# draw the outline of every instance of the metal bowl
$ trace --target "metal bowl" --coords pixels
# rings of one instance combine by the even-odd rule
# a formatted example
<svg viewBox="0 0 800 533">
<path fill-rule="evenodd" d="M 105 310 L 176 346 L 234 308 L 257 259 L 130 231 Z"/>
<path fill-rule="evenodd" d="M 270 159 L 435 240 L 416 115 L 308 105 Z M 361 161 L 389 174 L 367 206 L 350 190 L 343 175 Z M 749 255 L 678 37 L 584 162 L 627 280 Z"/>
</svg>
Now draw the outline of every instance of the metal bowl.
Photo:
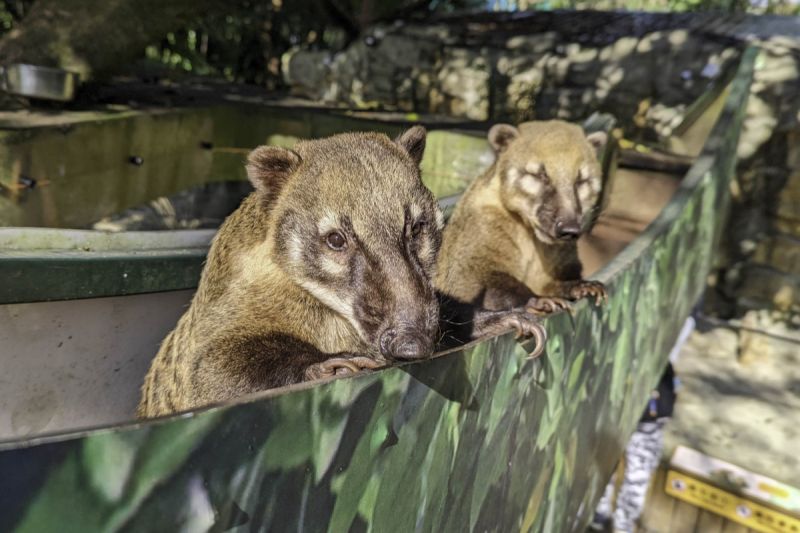
<svg viewBox="0 0 800 533">
<path fill-rule="evenodd" d="M 12 64 L 7 66 L 0 66 L 0 90 L 16 95 L 31 98 L 61 101 L 68 101 L 74 98 L 75 90 L 79 83 L 79 77 L 77 73 L 57 68 L 45 67 L 27 64 Z"/>
</svg>

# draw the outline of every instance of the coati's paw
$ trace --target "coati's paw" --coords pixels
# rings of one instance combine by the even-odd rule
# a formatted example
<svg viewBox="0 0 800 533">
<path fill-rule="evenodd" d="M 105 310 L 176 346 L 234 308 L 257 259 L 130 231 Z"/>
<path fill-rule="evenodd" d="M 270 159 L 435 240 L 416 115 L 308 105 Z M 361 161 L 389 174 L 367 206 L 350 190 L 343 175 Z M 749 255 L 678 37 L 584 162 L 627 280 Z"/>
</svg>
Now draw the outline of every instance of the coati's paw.
<svg viewBox="0 0 800 533">
<path fill-rule="evenodd" d="M 376 369 L 382 367 L 382 363 L 372 358 L 364 356 L 353 356 L 351 357 L 334 357 L 322 362 L 314 364 L 308 367 L 305 372 L 305 376 L 306 380 L 314 380 L 347 375 L 355 374 L 365 369 Z"/>
<path fill-rule="evenodd" d="M 569 293 L 570 297 L 576 300 L 583 298 L 589 298 L 593 297 L 597 306 L 608 300 L 608 294 L 606 288 L 601 282 L 590 280 L 582 280 L 571 287 Z"/>
<path fill-rule="evenodd" d="M 570 311 L 570 302 L 564 298 L 554 297 L 531 297 L 525 306 L 526 312 L 539 315 L 544 314 L 548 314 L 560 311 Z"/>
<path fill-rule="evenodd" d="M 543 352 L 547 338 L 546 331 L 535 316 L 521 309 L 514 309 L 507 311 L 482 311 L 476 317 L 476 326 L 473 334 L 474 338 L 497 335 L 513 329 L 518 340 L 534 339 L 536 344 L 534 351 L 529 354 L 529 358 L 536 358 Z"/>
<path fill-rule="evenodd" d="M 519 340 L 525 340 L 533 338 L 535 341 L 535 349 L 527 356 L 531 359 L 537 358 L 543 353 L 547 339 L 547 335 L 546 331 L 539 321 L 534 316 L 527 312 L 514 312 L 508 315 L 508 325 L 516 331 L 516 338 Z"/>
</svg>

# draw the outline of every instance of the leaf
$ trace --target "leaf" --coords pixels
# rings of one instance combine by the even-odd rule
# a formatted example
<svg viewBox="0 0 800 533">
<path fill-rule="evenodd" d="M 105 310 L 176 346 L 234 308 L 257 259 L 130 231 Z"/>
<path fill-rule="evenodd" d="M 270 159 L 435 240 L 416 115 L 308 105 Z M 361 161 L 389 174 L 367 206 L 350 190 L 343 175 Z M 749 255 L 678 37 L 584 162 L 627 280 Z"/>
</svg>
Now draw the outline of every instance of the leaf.
<svg viewBox="0 0 800 533">
<path fill-rule="evenodd" d="M 536 519 L 540 516 L 540 511 L 545 488 L 551 478 L 550 472 L 542 471 L 531 495 L 525 512 L 520 530 L 523 532 L 531 531 Z"/>
<path fill-rule="evenodd" d="M 388 439 L 393 414 L 397 411 L 402 398 L 400 383 L 407 384 L 407 376 L 397 371 L 397 377 L 388 377 L 390 384 L 382 388 L 371 417 L 358 441 L 353 452 L 352 459 L 343 473 L 337 480 L 338 486 L 333 492 L 337 495 L 328 526 L 328 531 L 345 531 L 349 529 L 357 513 L 360 512 L 370 522 L 375 505 L 368 503 L 376 501 L 380 478 L 376 473 L 377 465 L 382 454 L 391 449 L 382 451 L 381 447 Z"/>
<path fill-rule="evenodd" d="M 567 392 L 571 399 L 575 399 L 576 395 L 576 385 L 583 369 L 583 362 L 586 355 L 586 350 L 580 350 L 576 356 L 572 364 L 567 383 Z"/>
<path fill-rule="evenodd" d="M 132 474 L 124 499 L 124 504 L 117 507 L 109 519 L 106 527 L 110 530 L 115 530 L 131 517 L 141 503 L 157 484 L 170 477 L 184 462 L 194 450 L 213 429 L 221 418 L 222 410 L 212 410 L 154 427 L 138 449 L 135 469 Z"/>
<path fill-rule="evenodd" d="M 89 482 L 99 496 L 109 503 L 118 501 L 122 496 L 125 485 L 129 477 L 134 461 L 137 447 L 146 435 L 142 433 L 109 433 L 100 438 L 90 437 L 86 439 L 82 448 L 82 462 L 86 471 Z"/>
<path fill-rule="evenodd" d="M 308 416 L 284 416 L 272 430 L 263 446 L 263 466 L 268 471 L 289 470 L 304 463 L 311 461 L 313 454 L 313 441 L 311 428 Z"/>
</svg>

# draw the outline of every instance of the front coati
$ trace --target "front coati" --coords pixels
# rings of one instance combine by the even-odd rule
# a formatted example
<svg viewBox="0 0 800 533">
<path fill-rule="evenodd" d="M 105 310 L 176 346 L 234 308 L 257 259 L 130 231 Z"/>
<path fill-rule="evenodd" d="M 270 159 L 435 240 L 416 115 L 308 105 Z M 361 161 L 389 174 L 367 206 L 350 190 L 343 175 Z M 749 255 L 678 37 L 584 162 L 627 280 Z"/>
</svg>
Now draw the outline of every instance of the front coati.
<svg viewBox="0 0 800 533">
<path fill-rule="evenodd" d="M 223 224 L 213 240 L 196 294 L 174 330 L 164 340 L 145 379 L 137 415 L 153 417 L 221 401 L 252 392 L 293 383 L 380 367 L 389 361 L 419 359 L 432 354 L 438 333 L 438 304 L 432 281 L 443 221 L 436 199 L 421 181 L 419 165 L 425 147 L 426 131 L 414 126 L 394 141 L 379 133 L 347 133 L 320 140 L 298 142 L 292 150 L 271 146 L 256 148 L 248 157 L 247 174 L 256 189 Z"/>
<path fill-rule="evenodd" d="M 603 131 L 586 135 L 580 127 L 561 121 L 522 122 L 518 127 L 505 124 L 496 125 L 489 130 L 488 140 L 496 154 L 496 162 L 466 190 L 444 232 L 435 285 L 442 293 L 455 300 L 488 310 L 504 310 L 523 308 L 534 315 L 568 308 L 569 302 L 586 296 L 595 297 L 597 304 L 607 296 L 602 283 L 582 279 L 582 268 L 577 249 L 577 238 L 591 226 L 596 216 L 602 176 L 596 153 L 606 144 L 607 136 Z"/>
<path fill-rule="evenodd" d="M 137 413 L 139 417 L 154 417 L 226 400 L 245 394 L 303 381 L 354 373 L 364 369 L 376 369 L 396 360 L 413 360 L 430 356 L 441 337 L 438 298 L 433 286 L 436 256 L 440 245 L 443 217 L 434 196 L 422 183 L 419 167 L 426 143 L 426 130 L 417 125 L 393 141 L 381 133 L 347 133 L 320 140 L 299 142 L 292 150 L 269 146 L 259 147 L 248 156 L 247 173 L 256 190 L 226 219 L 214 239 L 194 299 L 174 330 L 165 338 L 146 376 Z M 519 336 L 537 336 L 539 326 L 522 312 L 477 315 L 472 338 L 497 330 L 516 329 Z"/>
</svg>

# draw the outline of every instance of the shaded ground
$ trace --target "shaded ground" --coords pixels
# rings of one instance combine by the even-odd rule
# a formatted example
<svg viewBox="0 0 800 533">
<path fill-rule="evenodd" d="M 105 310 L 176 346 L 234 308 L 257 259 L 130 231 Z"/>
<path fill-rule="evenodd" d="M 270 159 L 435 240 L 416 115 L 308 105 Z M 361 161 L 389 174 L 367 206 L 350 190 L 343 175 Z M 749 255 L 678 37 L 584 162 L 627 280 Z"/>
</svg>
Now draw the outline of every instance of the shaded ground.
<svg viewBox="0 0 800 533">
<path fill-rule="evenodd" d="M 800 481 L 800 457 L 797 440 L 800 435 L 800 344 L 759 335 L 761 342 L 741 357 L 737 357 L 739 335 L 734 331 L 722 328 L 715 328 L 704 332 L 695 332 L 688 341 L 676 366 L 682 384 L 674 418 L 666 438 L 665 457 L 669 457 L 676 446 L 682 444 L 710 455 L 794 486 Z"/>
</svg>

